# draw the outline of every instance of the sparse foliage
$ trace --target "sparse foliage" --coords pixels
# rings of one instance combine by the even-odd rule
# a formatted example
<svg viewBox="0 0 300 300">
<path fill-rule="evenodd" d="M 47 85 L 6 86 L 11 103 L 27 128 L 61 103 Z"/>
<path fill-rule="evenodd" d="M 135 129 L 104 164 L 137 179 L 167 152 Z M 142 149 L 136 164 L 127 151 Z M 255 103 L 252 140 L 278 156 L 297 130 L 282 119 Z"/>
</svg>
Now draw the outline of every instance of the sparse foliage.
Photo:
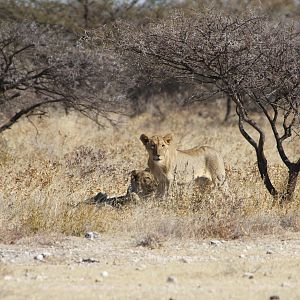
<svg viewBox="0 0 300 300">
<path fill-rule="evenodd" d="M 117 71 L 120 76 L 117 63 L 113 56 L 105 53 L 88 48 L 83 41 L 71 37 L 61 32 L 38 26 L 34 23 L 5 23 L 0 23 L 0 92 L 1 120 L 0 132 L 9 128 L 23 116 L 27 116 L 31 114 L 45 114 L 41 109 L 56 103 L 62 104 L 68 109 L 75 109 L 97 121 L 99 116 L 109 117 L 106 111 L 113 111 L 113 104 L 117 98 L 121 100 L 116 90 L 114 77 Z"/>
<path fill-rule="evenodd" d="M 270 194 L 276 198 L 280 195 L 281 201 L 291 200 L 300 168 L 300 157 L 289 158 L 284 149 L 284 141 L 292 138 L 299 139 L 299 91 L 300 66 L 299 51 L 299 25 L 287 20 L 283 23 L 276 23 L 263 16 L 253 13 L 241 17 L 233 16 L 226 16 L 223 12 L 208 12 L 186 17 L 182 12 L 175 13 L 170 19 L 148 25 L 138 31 L 129 24 L 120 24 L 113 33 L 113 37 L 117 50 L 123 55 L 125 62 L 130 62 L 130 68 L 134 68 L 138 72 L 146 74 L 153 80 L 162 80 L 173 78 L 187 82 L 191 82 L 198 87 L 198 93 L 193 99 L 209 99 L 217 93 L 225 94 L 233 100 L 236 105 L 236 111 L 239 118 L 239 127 L 242 134 L 245 138 L 255 149 L 257 156 L 257 163 L 261 177 Z M 265 153 L 265 133 L 261 126 L 251 115 L 250 107 L 254 106 L 262 113 L 270 124 L 280 157 L 288 169 L 289 177 L 285 190 L 281 192 L 274 187 L 268 171 L 268 163 Z"/>
</svg>

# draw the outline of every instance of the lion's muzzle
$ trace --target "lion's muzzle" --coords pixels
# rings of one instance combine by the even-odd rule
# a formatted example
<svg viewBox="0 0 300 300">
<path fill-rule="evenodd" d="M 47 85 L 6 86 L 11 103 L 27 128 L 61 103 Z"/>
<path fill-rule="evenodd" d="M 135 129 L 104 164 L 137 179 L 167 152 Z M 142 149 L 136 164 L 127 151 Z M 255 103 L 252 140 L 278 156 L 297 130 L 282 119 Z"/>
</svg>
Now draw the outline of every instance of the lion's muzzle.
<svg viewBox="0 0 300 300">
<path fill-rule="evenodd" d="M 161 159 L 159 155 L 154 155 L 153 157 L 153 161 L 160 161 Z"/>
</svg>

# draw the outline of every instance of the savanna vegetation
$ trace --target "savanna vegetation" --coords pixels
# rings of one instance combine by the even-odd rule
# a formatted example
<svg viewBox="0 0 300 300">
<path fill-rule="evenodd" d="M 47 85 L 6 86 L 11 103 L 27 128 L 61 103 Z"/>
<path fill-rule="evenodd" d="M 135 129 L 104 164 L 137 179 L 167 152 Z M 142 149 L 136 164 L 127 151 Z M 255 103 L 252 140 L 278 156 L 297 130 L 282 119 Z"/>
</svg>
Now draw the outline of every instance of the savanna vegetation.
<svg viewBox="0 0 300 300">
<path fill-rule="evenodd" d="M 189 238 L 219 237 L 230 238 L 300 229 L 299 215 L 300 193 L 298 180 L 300 168 L 300 145 L 299 84 L 300 80 L 299 19 L 300 5 L 293 1 L 217 1 L 213 3 L 204 1 L 52 1 L 0 1 L 0 207 L 1 241 L 12 242 L 23 236 L 41 232 L 59 232 L 71 235 L 81 235 L 88 230 L 113 233 L 158 234 L 166 237 Z M 171 194 L 164 198 L 153 197 L 137 203 L 129 203 L 120 209 L 108 206 L 77 205 L 99 192 L 106 192 L 109 196 L 126 194 L 131 169 L 145 169 L 148 159 L 139 137 L 143 133 L 152 134 L 173 132 L 180 148 L 188 148 L 200 144 L 214 146 L 224 157 L 231 194 L 227 197 L 214 190 L 196 191 L 189 186 L 174 186 Z"/>
</svg>

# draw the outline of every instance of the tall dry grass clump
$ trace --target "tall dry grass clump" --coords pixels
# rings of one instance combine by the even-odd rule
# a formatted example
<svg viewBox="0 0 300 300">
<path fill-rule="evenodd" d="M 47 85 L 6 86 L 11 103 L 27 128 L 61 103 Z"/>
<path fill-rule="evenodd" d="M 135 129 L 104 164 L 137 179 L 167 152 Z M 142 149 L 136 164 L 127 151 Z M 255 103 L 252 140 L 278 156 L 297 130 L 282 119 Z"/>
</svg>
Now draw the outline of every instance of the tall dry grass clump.
<svg viewBox="0 0 300 300">
<path fill-rule="evenodd" d="M 216 111 L 207 106 L 197 106 L 189 109 L 167 112 L 163 118 L 145 113 L 132 119 L 121 118 L 119 127 L 100 129 L 90 121 L 76 114 L 62 115 L 58 113 L 51 119 L 35 119 L 38 131 L 33 130 L 32 124 L 23 120 L 0 138 L 0 232 L 0 239 L 4 242 L 13 242 L 24 236 L 42 232 L 58 232 L 68 235 L 82 235 L 88 230 L 118 234 L 126 233 L 139 238 L 159 235 L 162 239 L 175 238 L 200 238 L 215 237 L 232 239 L 255 234 L 267 234 L 300 229 L 299 213 L 300 191 L 298 185 L 293 203 L 283 208 L 275 203 L 262 184 L 255 163 L 256 159 L 252 149 L 246 144 L 235 126 L 222 124 L 219 117 L 211 113 Z M 130 171 L 134 169 L 142 169 L 146 167 L 147 156 L 138 136 L 143 132 L 151 134 L 173 132 L 182 148 L 192 147 L 197 144 L 210 145 L 221 151 L 225 159 L 231 195 L 227 199 L 220 192 L 208 189 L 199 193 L 192 186 L 180 187 L 175 184 L 170 195 L 166 199 L 151 198 L 136 204 L 129 204 L 120 209 L 107 206 L 99 207 L 92 205 L 79 205 L 77 204 L 101 191 L 110 195 L 122 195 L 126 193 Z M 274 145 L 274 141 L 270 140 L 266 150 L 273 161 L 271 173 L 278 189 L 286 178 Z M 291 153 L 299 151 L 299 145 L 293 143 L 289 149 Z"/>
</svg>

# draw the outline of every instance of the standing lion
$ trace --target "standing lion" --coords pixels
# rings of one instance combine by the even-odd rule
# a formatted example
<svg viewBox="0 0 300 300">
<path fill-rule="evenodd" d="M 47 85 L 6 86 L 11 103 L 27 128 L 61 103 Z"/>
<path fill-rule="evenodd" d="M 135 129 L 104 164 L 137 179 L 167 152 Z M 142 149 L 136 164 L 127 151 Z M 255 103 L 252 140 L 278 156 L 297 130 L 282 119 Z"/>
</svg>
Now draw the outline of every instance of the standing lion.
<svg viewBox="0 0 300 300">
<path fill-rule="evenodd" d="M 158 193 L 161 195 L 165 194 L 171 186 L 175 178 L 179 184 L 183 184 L 188 183 L 194 180 L 198 183 L 204 178 L 208 179 L 213 183 L 215 187 L 220 188 L 226 193 L 228 189 L 223 158 L 214 148 L 207 146 L 197 146 L 191 149 L 183 150 L 176 149 L 176 147 L 173 142 L 173 137 L 171 133 L 164 136 L 156 135 L 150 138 L 144 134 L 139 137 L 146 149 L 149 155 L 148 162 L 148 166 L 158 184 Z"/>
</svg>

